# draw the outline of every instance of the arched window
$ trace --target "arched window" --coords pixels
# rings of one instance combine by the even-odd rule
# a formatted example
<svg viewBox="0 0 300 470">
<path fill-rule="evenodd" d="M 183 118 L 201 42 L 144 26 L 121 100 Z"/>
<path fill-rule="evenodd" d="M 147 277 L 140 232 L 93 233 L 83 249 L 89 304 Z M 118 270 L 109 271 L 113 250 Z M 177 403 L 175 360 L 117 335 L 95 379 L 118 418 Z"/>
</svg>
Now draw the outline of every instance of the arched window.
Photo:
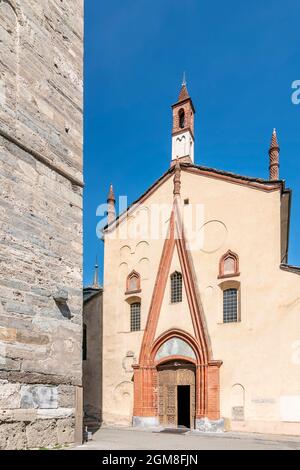
<svg viewBox="0 0 300 470">
<path fill-rule="evenodd" d="M 239 271 L 239 260 L 238 255 L 233 252 L 229 250 L 224 254 L 220 260 L 219 267 L 219 278 L 224 278 L 228 277 L 237 276 L 240 274 Z"/>
<path fill-rule="evenodd" d="M 139 302 L 135 302 L 130 304 L 130 330 L 133 331 L 139 331 L 141 328 L 141 303 Z"/>
<path fill-rule="evenodd" d="M 171 303 L 175 303 L 182 302 L 182 274 L 179 272 L 175 271 L 171 276 Z"/>
<path fill-rule="evenodd" d="M 181 129 L 185 127 L 185 113 L 183 109 L 180 109 L 179 112 L 179 126 Z"/>
<path fill-rule="evenodd" d="M 238 320 L 238 289 L 234 288 L 230 288 L 223 290 L 223 322 L 226 323 L 237 322 Z"/>
<path fill-rule="evenodd" d="M 132 271 L 127 278 L 126 287 L 126 293 L 130 293 L 139 292 L 141 288 L 140 281 L 140 276 L 136 271 Z"/>
<path fill-rule="evenodd" d="M 86 324 L 83 324 L 83 329 L 82 346 L 82 359 L 85 360 L 87 359 L 87 329 Z"/>
</svg>

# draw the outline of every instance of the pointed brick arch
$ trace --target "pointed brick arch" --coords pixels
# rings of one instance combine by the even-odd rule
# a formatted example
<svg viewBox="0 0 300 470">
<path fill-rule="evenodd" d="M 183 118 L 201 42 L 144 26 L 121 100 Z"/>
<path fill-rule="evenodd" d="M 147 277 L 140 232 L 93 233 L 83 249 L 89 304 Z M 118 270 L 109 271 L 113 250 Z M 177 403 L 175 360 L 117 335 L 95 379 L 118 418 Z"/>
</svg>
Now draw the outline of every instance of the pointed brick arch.
<svg viewBox="0 0 300 470">
<path fill-rule="evenodd" d="M 221 258 L 219 262 L 219 274 L 218 278 L 224 278 L 228 277 L 239 276 L 240 275 L 239 268 L 239 259 L 238 254 L 230 250 L 228 250 Z M 226 261 L 229 261 L 227 260 L 231 260 L 233 265 L 232 271 L 227 273 L 226 270 Z"/>
<path fill-rule="evenodd" d="M 169 233 L 165 241 L 154 287 L 151 302 L 139 357 L 139 363 L 134 366 L 134 416 L 139 418 L 158 419 L 158 408 L 157 385 L 158 378 L 154 351 L 170 336 L 178 336 L 191 344 L 196 356 L 196 420 L 205 417 L 212 419 L 219 419 L 219 368 L 223 361 L 213 361 L 211 346 L 201 301 L 196 282 L 192 262 L 186 245 L 178 201 L 175 197 L 169 228 Z M 155 341 L 155 335 L 163 299 L 169 277 L 171 263 L 175 247 L 177 248 L 189 309 L 195 333 L 195 338 L 183 330 L 168 330 Z"/>
<path fill-rule="evenodd" d="M 137 271 L 133 270 L 127 277 L 126 282 L 126 294 L 135 293 L 141 292 L 141 280 L 140 275 Z"/>
<path fill-rule="evenodd" d="M 180 338 L 192 348 L 195 354 L 196 358 L 196 362 L 201 362 L 201 358 L 199 354 L 200 347 L 196 339 L 190 334 L 180 329 L 171 329 L 166 331 L 157 338 L 153 344 L 151 355 L 151 359 L 154 363 L 156 354 L 160 347 L 170 339 L 175 338 Z M 186 360 L 190 360 L 187 357 Z"/>
</svg>

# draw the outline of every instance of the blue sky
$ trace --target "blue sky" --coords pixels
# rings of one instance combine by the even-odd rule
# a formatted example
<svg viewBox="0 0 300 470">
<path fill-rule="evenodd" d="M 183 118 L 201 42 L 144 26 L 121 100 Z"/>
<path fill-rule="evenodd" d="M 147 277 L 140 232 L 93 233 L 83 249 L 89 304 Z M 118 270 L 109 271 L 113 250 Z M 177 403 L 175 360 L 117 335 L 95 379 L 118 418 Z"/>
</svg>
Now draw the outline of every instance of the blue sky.
<svg viewBox="0 0 300 470">
<path fill-rule="evenodd" d="M 187 74 L 188 89 L 196 108 L 195 139 L 195 163 L 254 177 L 268 178 L 268 149 L 273 127 L 276 127 L 281 150 L 280 159 L 280 175 L 293 192 L 289 263 L 300 265 L 300 160 L 300 106 L 292 103 L 292 82 L 300 78 L 299 22 L 300 14 L 300 0 L 254 0 L 250 3 L 233 0 L 210 2 L 198 0 L 85 0 L 85 95 L 84 174 L 85 184 L 84 207 L 84 285 L 91 283 L 95 256 L 98 255 L 101 277 L 103 260 L 103 243 L 96 237 L 96 226 L 100 219 L 96 215 L 96 206 L 105 202 L 110 182 L 114 185 L 116 196 L 127 195 L 130 204 L 168 168 L 171 155 L 171 105 L 177 100 L 184 69 Z"/>
</svg>

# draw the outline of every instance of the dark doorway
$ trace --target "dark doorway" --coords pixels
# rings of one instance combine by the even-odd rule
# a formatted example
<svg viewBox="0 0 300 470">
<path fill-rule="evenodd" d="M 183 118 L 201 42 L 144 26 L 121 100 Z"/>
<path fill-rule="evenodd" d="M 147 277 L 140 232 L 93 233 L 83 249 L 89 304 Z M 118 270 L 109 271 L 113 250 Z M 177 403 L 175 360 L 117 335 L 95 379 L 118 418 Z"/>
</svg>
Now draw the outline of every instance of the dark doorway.
<svg viewBox="0 0 300 470">
<path fill-rule="evenodd" d="M 184 426 L 188 428 L 190 428 L 190 386 L 188 385 L 178 385 L 177 388 L 177 415 L 178 413 L 177 420 L 177 425 L 180 426 Z"/>
</svg>

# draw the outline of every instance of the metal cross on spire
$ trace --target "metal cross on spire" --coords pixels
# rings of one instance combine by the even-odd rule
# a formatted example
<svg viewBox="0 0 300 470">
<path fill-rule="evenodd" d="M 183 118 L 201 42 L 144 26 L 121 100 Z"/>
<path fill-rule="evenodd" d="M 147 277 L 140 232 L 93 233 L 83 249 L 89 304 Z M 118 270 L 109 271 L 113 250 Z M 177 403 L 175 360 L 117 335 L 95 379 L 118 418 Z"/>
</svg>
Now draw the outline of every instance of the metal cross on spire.
<svg viewBox="0 0 300 470">
<path fill-rule="evenodd" d="M 99 286 L 98 269 L 98 257 L 96 256 L 95 264 L 94 269 L 94 274 L 93 287 L 98 288 Z"/>
</svg>

